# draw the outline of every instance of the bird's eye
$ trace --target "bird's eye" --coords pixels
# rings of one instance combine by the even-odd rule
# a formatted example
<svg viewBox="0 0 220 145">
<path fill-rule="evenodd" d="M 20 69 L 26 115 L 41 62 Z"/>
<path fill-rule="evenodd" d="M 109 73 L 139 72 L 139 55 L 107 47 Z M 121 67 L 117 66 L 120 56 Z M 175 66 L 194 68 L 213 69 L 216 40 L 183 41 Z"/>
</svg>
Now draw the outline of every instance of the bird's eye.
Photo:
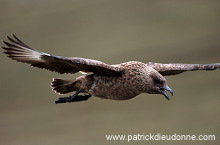
<svg viewBox="0 0 220 145">
<path fill-rule="evenodd" d="M 153 80 L 154 84 L 161 84 L 163 82 L 158 78 L 154 78 Z"/>
<path fill-rule="evenodd" d="M 163 84 L 164 81 L 158 77 L 153 75 L 152 74 L 153 83 L 156 84 Z"/>
</svg>

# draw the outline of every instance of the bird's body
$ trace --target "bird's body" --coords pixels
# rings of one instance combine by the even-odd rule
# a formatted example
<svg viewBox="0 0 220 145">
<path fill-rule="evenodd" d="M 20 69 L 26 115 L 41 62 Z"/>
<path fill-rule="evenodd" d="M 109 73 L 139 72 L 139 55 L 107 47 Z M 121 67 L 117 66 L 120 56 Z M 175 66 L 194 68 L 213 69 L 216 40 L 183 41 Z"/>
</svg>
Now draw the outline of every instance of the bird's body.
<svg viewBox="0 0 220 145">
<path fill-rule="evenodd" d="M 148 93 L 148 87 L 149 89 L 151 84 L 147 82 L 148 78 L 148 74 L 152 72 L 150 71 L 155 71 L 150 67 L 146 66 L 146 64 L 140 62 L 135 61 L 129 62 L 128 62 L 116 65 L 114 66 L 120 67 L 123 72 L 121 75 L 117 76 L 94 74 L 84 75 L 86 76 L 81 76 L 76 79 L 80 83 L 80 87 L 78 87 L 78 91 L 80 89 L 84 89 L 84 92 L 101 98 L 116 100 L 126 100 L 134 97 L 142 93 Z M 54 91 L 55 89 L 56 91 L 56 78 L 52 83 L 52 87 L 55 87 Z"/>
<path fill-rule="evenodd" d="M 31 66 L 42 68 L 60 73 L 74 73 L 82 71 L 87 74 L 79 77 L 74 80 L 56 79 L 58 78 L 53 79 L 51 86 L 54 91 L 60 94 L 64 94 L 72 92 L 77 92 L 75 94 L 69 97 L 60 98 L 56 103 L 74 102 L 86 100 L 92 96 L 95 96 L 101 98 L 116 100 L 125 100 L 130 99 L 142 93 L 161 94 L 165 96 L 168 100 L 170 99 L 166 92 L 167 91 L 173 95 L 173 91 L 168 87 L 167 82 L 164 76 L 169 75 L 176 75 L 186 71 L 205 70 L 214 70 L 220 68 L 220 63 L 210 64 L 170 64 L 154 63 L 150 62 L 148 63 L 144 63 L 136 61 L 132 61 L 119 64 L 115 65 L 109 65 L 100 61 L 89 59 L 82 58 L 78 57 L 67 57 L 55 56 L 35 50 L 25 44 L 14 35 L 12 36 L 15 38 L 7 37 L 11 43 L 3 41 L 8 47 L 2 47 L 7 55 L 11 58 L 20 62 L 31 64 Z M 87 95 L 79 95 L 79 93 L 84 93 Z"/>
</svg>

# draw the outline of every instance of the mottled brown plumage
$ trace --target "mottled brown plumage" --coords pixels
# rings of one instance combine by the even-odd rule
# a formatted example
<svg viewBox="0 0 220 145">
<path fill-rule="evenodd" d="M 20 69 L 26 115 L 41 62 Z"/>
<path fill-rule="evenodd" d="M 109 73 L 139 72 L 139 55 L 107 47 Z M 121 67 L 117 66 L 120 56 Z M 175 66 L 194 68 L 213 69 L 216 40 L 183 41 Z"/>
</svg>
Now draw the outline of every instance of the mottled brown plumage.
<svg viewBox="0 0 220 145">
<path fill-rule="evenodd" d="M 148 63 L 144 63 L 136 61 L 132 61 L 119 64 L 115 65 L 109 65 L 100 61 L 95 60 L 76 57 L 67 57 L 55 56 L 35 50 L 25 44 L 14 35 L 12 34 L 13 38 L 7 36 L 9 42 L 3 41 L 7 47 L 2 47 L 7 55 L 11 58 L 17 61 L 30 64 L 30 65 L 35 67 L 42 68 L 62 74 L 67 73 L 71 73 L 71 74 L 79 72 L 90 73 L 79 77 L 74 80 L 68 80 L 55 78 L 52 82 L 51 86 L 56 93 L 63 94 L 69 93 L 75 91 L 76 93 L 69 97 L 60 98 L 55 102 L 57 103 L 74 102 L 87 100 L 89 98 L 93 95 L 94 96 L 107 99 L 118 100 L 126 100 L 134 97 L 142 93 L 161 94 L 165 96 L 168 100 L 170 99 L 166 92 L 167 91 L 173 95 L 173 91 L 168 87 L 167 82 L 164 76 L 169 75 L 174 75 L 179 74 L 186 71 L 205 70 L 214 70 L 220 68 L 220 63 L 210 64 L 168 64 L 154 63 L 150 62 Z M 78 95 L 82 93 L 87 95 Z"/>
</svg>

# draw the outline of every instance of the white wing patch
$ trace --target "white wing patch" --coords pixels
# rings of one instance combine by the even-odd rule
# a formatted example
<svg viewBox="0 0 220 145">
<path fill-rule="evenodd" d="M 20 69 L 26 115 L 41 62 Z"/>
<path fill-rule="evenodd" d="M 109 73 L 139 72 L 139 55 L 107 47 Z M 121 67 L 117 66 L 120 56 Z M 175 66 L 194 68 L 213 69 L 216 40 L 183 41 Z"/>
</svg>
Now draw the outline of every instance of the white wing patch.
<svg viewBox="0 0 220 145">
<path fill-rule="evenodd" d="M 79 71 L 80 73 L 84 75 L 92 74 L 94 73 L 90 72 Z"/>
<path fill-rule="evenodd" d="M 36 62 L 44 62 L 44 61 L 41 57 L 42 55 L 46 55 L 48 56 L 49 54 L 39 52 L 32 49 L 30 49 L 20 46 L 20 48 L 13 47 L 15 48 L 12 51 L 11 49 L 11 54 L 9 56 L 13 59 L 17 60 L 18 61 L 29 63 Z"/>
</svg>

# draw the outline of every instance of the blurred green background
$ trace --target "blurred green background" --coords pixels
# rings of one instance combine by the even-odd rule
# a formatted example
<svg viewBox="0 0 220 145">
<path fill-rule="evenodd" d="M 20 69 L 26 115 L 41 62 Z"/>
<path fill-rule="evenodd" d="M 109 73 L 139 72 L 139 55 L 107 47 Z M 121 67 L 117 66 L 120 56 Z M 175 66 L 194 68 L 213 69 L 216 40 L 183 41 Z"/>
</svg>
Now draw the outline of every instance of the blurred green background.
<svg viewBox="0 0 220 145">
<path fill-rule="evenodd" d="M 220 62 L 220 0 L 188 0 L 184 1 L 166 0 L 59 0 L 40 0 L 36 1 L 24 0 L 0 0 L 0 39 L 5 40 L 5 36 L 14 33 L 22 40 L 32 47 L 51 54 L 65 56 L 76 56 L 100 60 L 109 64 L 115 64 L 127 61 L 134 60 L 145 62 L 182 63 L 207 63 Z M 127 144 L 127 141 L 106 141 L 105 134 L 147 134 L 151 133 L 172 134 L 216 134 L 216 141 L 134 141 L 130 144 L 195 144 L 219 144 L 220 128 L 220 70 L 214 71 L 206 71 L 188 72 L 177 76 L 167 77 L 169 85 L 174 91 L 174 95 L 169 102 L 161 95 L 142 94 L 133 99 L 125 101 L 114 101 L 101 99 L 94 97 L 85 102 L 55 105 L 54 101 L 60 96 L 51 91 L 50 82 L 53 77 L 72 78 L 79 76 L 79 74 L 71 75 L 61 75 L 44 70 L 33 68 L 25 64 L 18 63 L 9 59 L 0 51 L 0 93 L 0 145 L 70 145 L 75 144 L 80 145 L 95 144 L 100 145 Z"/>
</svg>

